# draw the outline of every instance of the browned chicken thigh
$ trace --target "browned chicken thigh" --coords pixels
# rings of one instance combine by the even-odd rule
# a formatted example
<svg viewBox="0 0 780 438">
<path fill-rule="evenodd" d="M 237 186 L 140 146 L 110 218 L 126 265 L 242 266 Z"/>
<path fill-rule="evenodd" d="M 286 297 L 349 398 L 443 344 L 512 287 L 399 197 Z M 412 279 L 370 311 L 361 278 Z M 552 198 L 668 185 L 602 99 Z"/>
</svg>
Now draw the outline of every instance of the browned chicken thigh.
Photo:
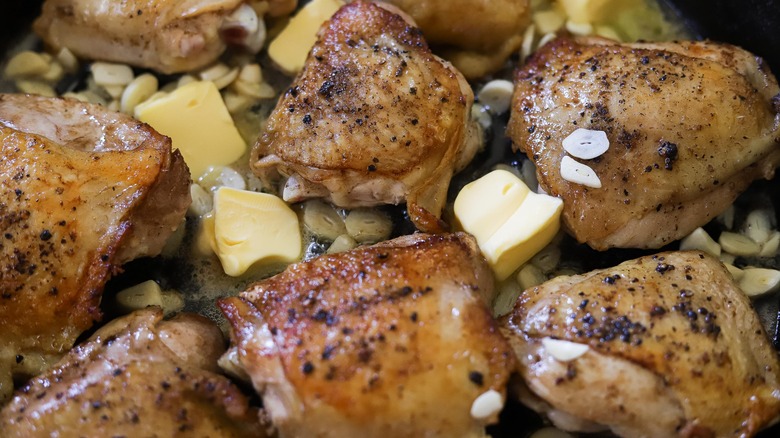
<svg viewBox="0 0 780 438">
<path fill-rule="evenodd" d="M 12 375 L 32 376 L 47 368 L 72 346 L 77 337 L 101 317 L 99 305 L 104 284 L 120 265 L 135 258 L 159 254 L 167 239 L 181 223 L 189 203 L 189 173 L 180 154 L 171 152 L 170 140 L 130 117 L 108 111 L 99 106 L 67 100 L 20 95 L 0 95 L 0 141 L 3 163 L 0 173 L 0 257 L 3 262 L 0 273 L 0 399 L 5 399 L 12 390 Z"/>
<path fill-rule="evenodd" d="M 616 267 L 571 277 L 559 277 L 522 293 L 512 313 L 502 320 L 502 330 L 511 342 L 520 361 L 519 369 L 528 389 L 521 389 L 522 397 L 527 404 L 544 413 L 559 427 L 570 430 L 590 431 L 607 428 L 624 437 L 750 437 L 780 415 L 780 363 L 748 299 L 738 288 L 728 272 L 718 260 L 698 252 L 669 252 L 625 262 Z"/>
<path fill-rule="evenodd" d="M 257 410 L 249 407 L 246 397 L 226 378 L 217 374 L 217 358 L 225 351 L 222 334 L 215 324 L 199 315 L 183 314 L 169 321 L 162 321 L 162 310 L 149 308 L 111 322 L 97 332 L 85 343 L 76 347 L 52 369 L 23 387 L 0 413 L 0 428 L 4 437 L 92 436 L 97 437 L 125 436 L 135 437 L 261 437 L 266 435 L 258 419 Z"/>
<path fill-rule="evenodd" d="M 480 143 L 477 126 L 469 117 L 474 95 L 463 77 L 450 65 L 431 53 L 418 31 L 398 15 L 370 3 L 356 2 L 343 7 L 321 30 L 302 72 L 279 101 L 252 153 L 252 169 L 268 185 L 284 181 L 283 198 L 290 203 L 314 197 L 327 198 L 339 206 L 349 208 L 406 202 L 413 223 L 423 231 L 440 231 L 445 227 L 438 218 L 444 204 L 451 176 L 473 158 Z"/>
<path fill-rule="evenodd" d="M 423 32 L 426 39 L 431 45 L 440 47 L 445 58 L 449 60 L 468 78 L 476 78 L 499 69 L 507 58 L 520 47 L 523 39 L 522 35 L 529 21 L 531 8 L 529 0 L 382 0 L 397 6 L 411 16 Z"/>
<path fill-rule="evenodd" d="M 182 0 L 46 0 L 43 5 L 42 14 L 34 24 L 34 30 L 48 45 L 56 50 L 67 48 L 77 55 L 84 58 L 125 63 L 135 66 L 150 68 L 163 73 L 173 73 L 194 70 L 214 62 L 226 50 L 226 42 L 253 46 L 253 32 L 258 33 L 257 16 L 246 0 L 224 0 L 204 1 Z M 269 4 L 269 13 L 279 15 L 291 12 L 296 7 L 296 0 L 271 0 Z M 241 23 L 242 17 L 250 23 Z"/>
<path fill-rule="evenodd" d="M 281 437 L 373 437 L 412 436 L 421 437 L 484 436 L 484 424 L 495 421 L 504 400 L 505 384 L 514 365 L 511 349 L 501 335 L 486 306 L 493 291 L 492 274 L 470 236 L 462 233 L 447 235 L 413 235 L 335 255 L 325 255 L 311 261 L 292 265 L 283 273 L 254 285 L 238 297 L 224 299 L 219 304 L 232 325 L 232 350 L 237 353 L 238 364 L 251 379 Z"/>
<path fill-rule="evenodd" d="M 629 247 L 657 248 L 683 237 L 721 213 L 755 179 L 772 177 L 780 159 L 780 100 L 777 82 L 761 59 L 734 46 L 709 42 L 652 43 L 620 44 L 597 38 L 560 38 L 540 49 L 516 75 L 516 87 L 508 132 L 517 147 L 536 163 L 538 180 L 545 191 L 564 200 L 564 224 L 580 242 L 587 242 L 592 248 Z M 574 183 L 562 177 L 563 140 L 579 128 L 606 132 L 610 147 L 602 156 L 581 162 L 590 166 L 600 180 L 601 188 Z"/>
</svg>

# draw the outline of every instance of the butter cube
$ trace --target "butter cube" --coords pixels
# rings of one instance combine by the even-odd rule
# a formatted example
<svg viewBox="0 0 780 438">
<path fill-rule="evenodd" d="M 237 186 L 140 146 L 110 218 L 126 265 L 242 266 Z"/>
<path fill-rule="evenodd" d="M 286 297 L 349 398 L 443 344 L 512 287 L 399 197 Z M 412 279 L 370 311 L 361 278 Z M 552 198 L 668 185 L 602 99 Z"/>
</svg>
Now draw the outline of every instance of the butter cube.
<svg viewBox="0 0 780 438">
<path fill-rule="evenodd" d="M 213 222 L 215 251 L 226 274 L 232 276 L 240 276 L 256 263 L 265 264 L 290 263 L 300 259 L 302 251 L 302 237 L 297 216 L 284 201 L 274 195 L 222 187 L 215 193 Z"/>
<path fill-rule="evenodd" d="M 268 51 L 271 59 L 284 71 L 290 75 L 294 75 L 301 71 L 309 52 L 316 41 L 316 35 L 323 23 L 327 21 L 345 2 L 341 0 L 314 0 L 305 5 L 289 22 L 282 32 L 270 43 Z"/>
<path fill-rule="evenodd" d="M 190 169 L 193 179 L 197 179 L 211 166 L 223 166 L 233 163 L 244 155 L 247 149 L 246 144 L 240 135 L 214 83 L 209 81 L 199 82 L 195 81 L 185 85 L 166 95 L 161 95 L 140 104 L 135 109 L 135 117 L 151 126 L 160 133 L 171 137 L 173 147 L 179 149 Z"/>
<path fill-rule="evenodd" d="M 559 198 L 531 192 L 520 179 L 508 171 L 497 170 L 465 186 L 457 196 L 454 207 L 456 219 L 464 231 L 474 235 L 483 254 L 491 266 L 497 279 L 502 281 L 551 242 L 560 228 L 560 216 L 563 204 Z"/>
</svg>

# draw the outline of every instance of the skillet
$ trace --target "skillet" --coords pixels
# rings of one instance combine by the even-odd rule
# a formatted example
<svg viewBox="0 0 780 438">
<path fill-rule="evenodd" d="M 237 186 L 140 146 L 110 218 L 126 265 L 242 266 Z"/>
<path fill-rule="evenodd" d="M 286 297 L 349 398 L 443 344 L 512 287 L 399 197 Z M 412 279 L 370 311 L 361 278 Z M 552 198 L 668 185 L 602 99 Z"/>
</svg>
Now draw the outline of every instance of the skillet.
<svg viewBox="0 0 780 438">
<path fill-rule="evenodd" d="M 780 0 L 661 0 L 667 10 L 683 21 L 692 35 L 738 45 L 764 58 L 776 75 L 780 75 Z M 30 23 L 38 15 L 42 0 L 4 2 L 0 17 L 0 55 L 17 46 L 29 33 Z M 501 415 L 501 425 L 489 428 L 488 432 L 495 437 L 524 437 L 542 425 L 542 420 L 529 410 L 517 404 L 510 403 Z M 496 163 L 511 160 L 507 140 L 496 134 L 493 139 L 488 151 L 477 158 L 478 162 L 470 166 L 455 179 L 451 186 L 451 195 L 467 182 L 484 173 Z M 630 250 L 613 250 L 606 253 L 597 253 L 578 245 L 563 249 L 573 258 L 584 260 L 593 260 L 586 269 L 612 266 L 641 253 Z M 780 350 L 780 294 L 773 294 L 754 303 L 776 348 Z M 771 205 L 780 218 L 780 176 L 773 181 L 755 183 L 749 191 L 761 195 L 746 202 Z M 128 266 L 126 274 L 117 279 L 107 286 L 107 291 L 118 290 L 125 285 L 137 283 L 140 273 L 147 272 L 141 279 L 148 279 L 148 269 L 154 266 L 157 271 L 163 269 L 160 264 L 142 260 Z M 775 425 L 757 436 L 764 438 L 780 436 L 780 425 Z M 404 220 L 397 220 L 396 234 L 402 234 L 410 231 Z M 186 310 L 204 310 L 197 305 L 193 306 L 188 305 Z M 400 211 L 390 211 L 399 217 Z"/>
</svg>

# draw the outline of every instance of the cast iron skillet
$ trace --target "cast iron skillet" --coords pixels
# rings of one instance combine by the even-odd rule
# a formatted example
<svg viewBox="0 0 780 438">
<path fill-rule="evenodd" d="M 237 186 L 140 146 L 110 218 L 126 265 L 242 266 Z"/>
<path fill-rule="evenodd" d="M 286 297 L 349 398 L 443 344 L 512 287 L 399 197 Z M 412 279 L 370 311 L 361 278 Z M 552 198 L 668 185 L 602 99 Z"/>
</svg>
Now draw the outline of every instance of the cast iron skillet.
<svg viewBox="0 0 780 438">
<path fill-rule="evenodd" d="M 693 34 L 705 38 L 736 44 L 762 57 L 776 75 L 780 75 L 780 0 L 661 0 L 671 12 L 681 17 Z M 4 2 L 0 9 L 0 54 L 13 47 L 29 32 L 30 24 L 39 13 L 42 0 Z M 491 427 L 488 432 L 496 438 L 523 437 L 542 426 L 542 420 L 529 410 L 516 403 L 510 403 L 501 415 L 500 427 Z M 491 166 L 496 162 L 506 160 L 508 146 L 505 139 L 496 138 L 491 152 L 484 156 L 482 163 L 465 170 L 462 177 L 453 181 L 454 191 L 474 174 L 482 174 L 487 166 Z M 764 318 L 764 323 L 773 339 L 775 347 L 780 349 L 780 306 L 778 302 L 780 296 L 775 295 L 756 304 L 758 308 L 771 309 L 770 321 Z M 631 250 L 610 252 L 605 254 L 597 253 L 581 247 L 569 248 L 587 260 L 598 254 L 597 265 L 612 266 L 635 255 Z M 780 185 L 777 179 L 769 183 L 757 183 L 757 189 L 767 194 L 766 198 L 775 208 L 776 213 L 780 218 Z M 760 438 L 780 437 L 780 424 L 760 433 Z"/>
</svg>

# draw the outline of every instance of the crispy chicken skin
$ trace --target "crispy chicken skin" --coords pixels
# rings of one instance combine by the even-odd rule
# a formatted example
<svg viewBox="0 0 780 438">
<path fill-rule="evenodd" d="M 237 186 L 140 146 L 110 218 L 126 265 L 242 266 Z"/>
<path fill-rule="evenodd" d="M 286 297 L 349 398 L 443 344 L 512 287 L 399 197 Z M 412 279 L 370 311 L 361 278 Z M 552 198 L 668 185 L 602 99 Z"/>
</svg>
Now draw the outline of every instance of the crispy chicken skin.
<svg viewBox="0 0 780 438">
<path fill-rule="evenodd" d="M 134 66 L 150 68 L 163 73 L 173 73 L 195 70 L 214 62 L 226 49 L 225 36 L 236 36 L 220 34 L 227 17 L 247 1 L 241 0 L 219 0 L 209 1 L 187 0 L 46 0 L 41 15 L 34 24 L 33 28 L 46 44 L 56 50 L 66 47 L 78 56 L 90 59 L 126 63 Z M 269 2 L 269 14 L 280 15 L 291 12 L 295 8 L 296 0 L 278 0 Z"/>
<path fill-rule="evenodd" d="M 454 68 L 431 53 L 419 32 L 400 16 L 371 3 L 358 2 L 343 6 L 321 30 L 303 70 L 291 87 L 280 99 L 252 153 L 252 168 L 267 186 L 284 180 L 283 198 L 290 203 L 314 197 L 326 198 L 339 206 L 349 208 L 407 202 L 411 219 L 420 230 L 431 232 L 441 231 L 446 227 L 439 219 L 451 177 L 472 159 L 480 143 L 477 125 L 469 117 L 474 95 L 465 80 Z"/>
<path fill-rule="evenodd" d="M 528 388 L 521 392 L 526 403 L 549 416 L 556 425 L 565 429 L 587 431 L 607 426 L 618 435 L 628 437 L 750 437 L 780 415 L 780 363 L 750 303 L 718 260 L 699 252 L 668 252 L 625 262 L 616 267 L 571 277 L 560 277 L 523 292 L 512 313 L 500 322 L 520 361 L 519 370 Z M 591 350 L 570 362 L 560 362 L 548 353 L 540 341 L 548 337 L 589 345 Z"/>
<path fill-rule="evenodd" d="M 516 86 L 508 132 L 516 148 L 524 152 L 536 163 L 538 180 L 545 191 L 564 200 L 563 222 L 578 240 L 600 250 L 615 247 L 658 248 L 684 236 L 721 213 L 756 178 L 772 178 L 780 157 L 780 102 L 778 84 L 760 58 L 734 46 L 709 42 L 620 44 L 597 38 L 560 38 L 540 49 L 515 75 Z M 600 178 L 603 187 L 594 189 L 563 180 L 559 166 L 565 154 L 561 142 L 577 128 L 606 131 L 611 148 L 598 159 L 584 161 Z"/>
<path fill-rule="evenodd" d="M 223 336 L 214 323 L 198 315 L 182 314 L 169 321 L 162 321 L 162 311 L 158 308 L 148 308 L 111 322 L 65 356 L 54 368 L 33 380 L 17 392 L 11 403 L 0 412 L 0 429 L 5 437 L 89 436 L 176 437 L 265 437 L 255 409 L 250 408 L 246 398 L 226 377 L 216 374 L 218 357 L 224 350 Z"/>
<path fill-rule="evenodd" d="M 232 326 L 232 349 L 238 352 L 239 364 L 249 375 L 281 437 L 484 436 L 484 424 L 498 419 L 496 415 L 480 421 L 469 416 L 474 399 L 491 388 L 502 394 L 514 362 L 510 347 L 500 334 L 486 306 L 493 291 L 493 278 L 472 237 L 460 233 L 448 235 L 412 235 L 335 255 L 325 255 L 311 261 L 292 265 L 283 273 L 254 285 L 238 297 L 224 299 L 218 303 Z"/>
<path fill-rule="evenodd" d="M 4 163 L 0 172 L 0 258 L 4 261 L 0 270 L 0 382 L 0 399 L 6 398 L 12 390 L 11 375 L 28 376 L 40 373 L 71 347 L 78 336 L 102 316 L 98 307 L 105 282 L 124 263 L 136 257 L 158 255 L 167 239 L 181 223 L 189 203 L 189 172 L 179 152 L 171 153 L 170 140 L 130 117 L 108 111 L 99 106 L 67 100 L 20 95 L 0 95 L 0 141 Z"/>
<path fill-rule="evenodd" d="M 499 69 L 510 55 L 518 49 L 522 43 L 522 34 L 530 19 L 530 2 L 525 0 L 382 0 L 400 8 L 412 17 L 423 32 L 426 39 L 431 45 L 441 47 L 443 56 L 452 62 L 468 79 L 477 78 Z"/>
</svg>

